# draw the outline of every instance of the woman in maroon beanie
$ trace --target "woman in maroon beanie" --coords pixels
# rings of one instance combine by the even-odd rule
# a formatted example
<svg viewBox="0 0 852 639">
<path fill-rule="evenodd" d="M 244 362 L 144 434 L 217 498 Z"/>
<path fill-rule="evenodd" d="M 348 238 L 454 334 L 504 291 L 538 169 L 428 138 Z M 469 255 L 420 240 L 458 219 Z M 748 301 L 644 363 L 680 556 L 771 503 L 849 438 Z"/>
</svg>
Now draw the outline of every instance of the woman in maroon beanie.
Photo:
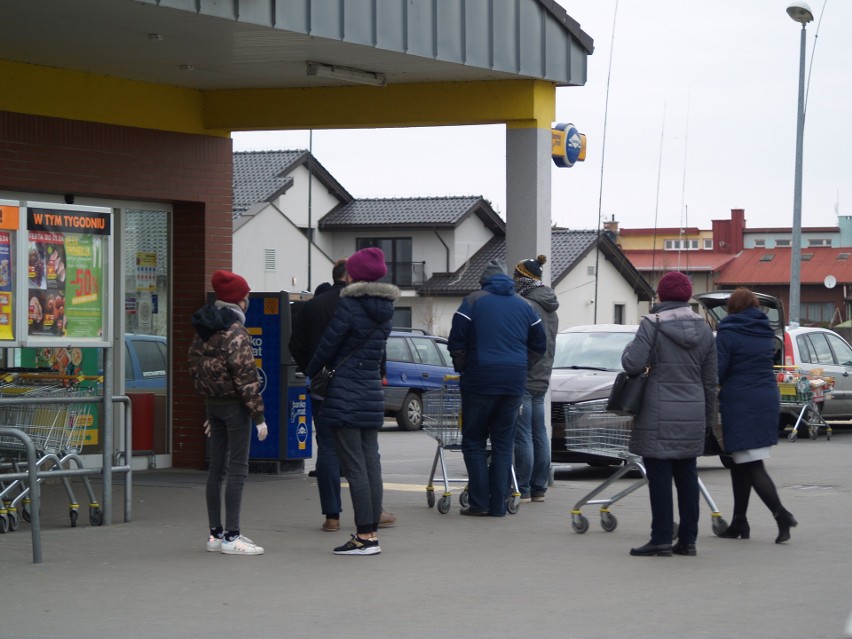
<svg viewBox="0 0 852 639">
<path fill-rule="evenodd" d="M 383 488 L 377 435 L 384 422 L 384 397 L 381 369 L 387 338 L 391 329 L 395 302 L 401 292 L 395 285 L 379 282 L 387 273 L 384 255 L 380 249 L 371 247 L 355 252 L 346 262 L 347 277 L 351 283 L 341 290 L 338 305 L 305 372 L 312 379 L 324 366 L 334 371 L 323 400 L 322 413 L 323 424 L 332 430 L 341 470 L 349 484 L 356 527 L 356 532 L 347 543 L 334 549 L 336 555 L 374 555 L 381 552 L 377 535 L 382 513 Z"/>
<path fill-rule="evenodd" d="M 690 309 L 688 302 L 692 295 L 692 286 L 688 276 L 678 272 L 668 272 L 660 279 L 657 291 L 659 300 L 640 324 L 636 337 L 625 349 L 621 360 L 624 370 L 631 375 L 641 373 L 650 359 L 651 371 L 646 385 L 641 411 L 634 417 L 629 451 L 642 456 L 647 476 L 652 514 L 651 539 L 646 545 L 629 550 L 632 556 L 695 555 L 699 510 L 699 494 L 696 459 L 703 453 L 706 427 L 715 421 L 717 374 L 717 357 L 714 337 L 706 321 Z M 676 486 L 680 522 L 677 545 L 672 546 L 673 529 L 672 480 Z"/>
</svg>

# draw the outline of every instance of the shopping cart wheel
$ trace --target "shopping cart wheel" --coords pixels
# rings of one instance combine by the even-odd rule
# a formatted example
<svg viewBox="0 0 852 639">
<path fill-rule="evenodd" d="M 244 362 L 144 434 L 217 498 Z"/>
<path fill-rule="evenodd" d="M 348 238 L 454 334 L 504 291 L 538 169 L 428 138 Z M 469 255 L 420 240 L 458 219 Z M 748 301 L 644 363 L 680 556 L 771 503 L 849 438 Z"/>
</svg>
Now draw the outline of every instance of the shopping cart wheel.
<svg viewBox="0 0 852 639">
<path fill-rule="evenodd" d="M 712 530 L 715 536 L 719 536 L 728 529 L 728 523 L 721 517 L 713 517 L 712 526 Z"/>
<path fill-rule="evenodd" d="M 809 438 L 812 440 L 816 440 L 817 438 L 817 427 L 813 426 L 809 426 L 808 429 Z"/>
<path fill-rule="evenodd" d="M 427 489 L 427 503 L 429 508 L 430 508 L 434 507 L 436 499 L 435 497 L 434 490 Z"/>
<path fill-rule="evenodd" d="M 450 511 L 451 505 L 451 497 L 445 495 L 438 500 L 437 507 L 438 512 L 442 514 L 446 514 Z"/>
<path fill-rule="evenodd" d="M 581 515 L 572 515 L 572 526 L 574 531 L 579 534 L 583 534 L 588 531 L 589 525 L 588 519 L 584 515 L 580 514 Z"/>
<path fill-rule="evenodd" d="M 797 439 L 797 432 L 792 430 L 788 436 L 788 440 L 791 442 L 795 442 Z"/>
<path fill-rule="evenodd" d="M 832 430 L 830 427 L 827 427 L 826 430 L 826 438 L 827 440 L 831 440 Z"/>
<path fill-rule="evenodd" d="M 9 530 L 14 531 L 18 530 L 20 522 L 19 518 L 16 512 L 9 512 L 8 516 L 9 518 Z"/>
<path fill-rule="evenodd" d="M 602 529 L 606 532 L 613 532 L 617 528 L 618 522 L 616 517 L 608 512 L 601 512 L 601 518 L 600 522 Z"/>
<path fill-rule="evenodd" d="M 515 514 L 518 512 L 520 505 L 520 495 L 510 495 L 507 499 L 506 505 L 507 507 L 507 512 L 510 514 Z"/>
<path fill-rule="evenodd" d="M 467 508 L 469 505 L 469 493 L 466 487 L 459 496 L 459 503 L 462 508 Z"/>
<path fill-rule="evenodd" d="M 23 520 L 29 523 L 31 520 L 31 514 L 28 507 L 26 505 L 22 507 L 22 511 L 21 512 Z"/>
<path fill-rule="evenodd" d="M 69 511 L 70 523 L 71 527 L 76 527 L 79 514 L 77 509 L 70 509 Z"/>
<path fill-rule="evenodd" d="M 4 534 L 8 531 L 9 527 L 9 520 L 8 515 L 4 514 L 0 514 L 0 534 Z"/>
<path fill-rule="evenodd" d="M 89 521 L 92 526 L 99 526 L 103 524 L 103 514 L 102 510 L 98 507 L 91 507 L 89 511 Z"/>
</svg>

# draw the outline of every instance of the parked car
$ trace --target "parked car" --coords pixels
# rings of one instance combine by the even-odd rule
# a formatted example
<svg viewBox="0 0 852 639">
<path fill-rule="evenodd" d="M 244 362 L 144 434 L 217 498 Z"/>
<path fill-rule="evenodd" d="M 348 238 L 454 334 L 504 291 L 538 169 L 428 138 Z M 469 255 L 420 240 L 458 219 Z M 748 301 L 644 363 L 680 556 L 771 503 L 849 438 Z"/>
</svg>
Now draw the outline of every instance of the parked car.
<svg viewBox="0 0 852 639">
<path fill-rule="evenodd" d="M 165 393 L 168 356 L 166 338 L 161 336 L 127 333 L 125 337 L 125 390 L 129 392 L 150 392 Z"/>
<path fill-rule="evenodd" d="M 410 431 L 419 430 L 423 422 L 423 392 L 440 389 L 443 385 L 445 376 L 455 374 L 447 346 L 447 339 L 412 330 L 408 331 L 394 330 L 390 335 L 387 343 L 386 384 L 384 388 L 386 415 L 396 418 L 397 423 L 401 429 Z"/>
<path fill-rule="evenodd" d="M 617 374 L 622 371 L 621 356 L 627 344 L 634 338 L 639 325 L 599 324 L 573 327 L 560 330 L 556 339 L 554 362 L 551 378 L 551 458 L 553 463 L 587 463 L 591 465 L 611 465 L 621 463 L 614 458 L 566 450 L 566 417 L 569 413 L 571 406 L 608 398 Z"/>
<path fill-rule="evenodd" d="M 780 365 L 793 366 L 808 372 L 820 369 L 824 375 L 835 378 L 835 388 L 829 399 L 816 403 L 823 418 L 829 420 L 852 420 L 852 346 L 842 337 L 830 329 L 819 327 L 785 327 L 785 317 L 781 301 L 774 297 L 756 293 L 763 311 L 768 315 L 778 337 L 778 354 L 775 361 Z M 732 292 L 723 290 L 699 294 L 694 297 L 717 322 L 725 317 L 727 300 Z M 782 413 L 781 428 L 791 425 L 796 420 L 792 415 Z"/>
</svg>

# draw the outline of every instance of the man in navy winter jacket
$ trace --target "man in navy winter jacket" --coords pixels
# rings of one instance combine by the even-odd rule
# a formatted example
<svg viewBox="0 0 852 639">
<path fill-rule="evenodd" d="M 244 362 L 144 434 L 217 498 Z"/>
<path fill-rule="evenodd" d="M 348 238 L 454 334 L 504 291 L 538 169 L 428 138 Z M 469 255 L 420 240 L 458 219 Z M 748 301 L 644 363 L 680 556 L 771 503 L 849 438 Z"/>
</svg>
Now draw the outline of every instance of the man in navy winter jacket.
<svg viewBox="0 0 852 639">
<path fill-rule="evenodd" d="M 461 374 L 460 384 L 462 399 L 462 450 L 468 473 L 469 507 L 461 510 L 462 514 L 476 516 L 505 516 L 510 483 L 515 423 L 525 386 L 530 353 L 538 357 L 546 351 L 546 337 L 540 316 L 515 292 L 514 281 L 506 273 L 505 264 L 498 260 L 490 260 L 480 280 L 482 289 L 467 296 L 453 317 L 448 343 L 455 369 Z M 488 468 L 487 443 L 490 437 L 492 462 Z"/>
</svg>

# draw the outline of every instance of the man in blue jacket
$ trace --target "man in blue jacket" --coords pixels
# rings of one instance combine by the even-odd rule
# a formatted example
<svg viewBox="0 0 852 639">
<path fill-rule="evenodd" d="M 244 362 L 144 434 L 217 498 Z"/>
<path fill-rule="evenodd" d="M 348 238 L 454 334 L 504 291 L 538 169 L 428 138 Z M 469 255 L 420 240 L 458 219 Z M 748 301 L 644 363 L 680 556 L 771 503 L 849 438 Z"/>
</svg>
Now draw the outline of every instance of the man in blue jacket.
<svg viewBox="0 0 852 639">
<path fill-rule="evenodd" d="M 480 279 L 481 289 L 467 296 L 453 317 L 448 343 L 455 370 L 461 373 L 460 386 L 462 398 L 462 451 L 468 474 L 469 507 L 461 510 L 462 515 L 500 517 L 505 515 L 510 483 L 515 424 L 525 387 L 530 353 L 539 358 L 546 350 L 546 337 L 540 316 L 515 292 L 514 281 L 506 273 L 505 264 L 500 260 L 490 260 Z M 489 437 L 491 445 L 491 462 L 489 468 L 487 449 Z"/>
</svg>

